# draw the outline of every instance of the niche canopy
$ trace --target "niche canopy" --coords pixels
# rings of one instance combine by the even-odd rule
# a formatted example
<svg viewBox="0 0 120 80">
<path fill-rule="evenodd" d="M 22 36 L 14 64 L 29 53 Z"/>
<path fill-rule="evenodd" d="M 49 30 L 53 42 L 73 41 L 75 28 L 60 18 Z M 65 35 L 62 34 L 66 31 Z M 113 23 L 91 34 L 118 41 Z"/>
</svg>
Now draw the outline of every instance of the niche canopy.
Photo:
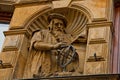
<svg viewBox="0 0 120 80">
<path fill-rule="evenodd" d="M 48 23 L 47 19 L 49 14 L 53 13 L 57 13 L 61 14 L 65 16 L 68 22 L 66 29 L 66 32 L 70 34 L 75 38 L 80 35 L 80 33 L 84 31 L 86 29 L 86 25 L 88 22 L 88 18 L 84 13 L 79 11 L 79 10 L 71 8 L 60 8 L 58 9 L 54 9 L 39 15 L 38 15 L 33 19 L 32 20 L 28 26 L 27 27 L 28 32 L 32 35 L 33 32 L 39 29 L 43 29 L 47 28 L 49 23 Z"/>
</svg>

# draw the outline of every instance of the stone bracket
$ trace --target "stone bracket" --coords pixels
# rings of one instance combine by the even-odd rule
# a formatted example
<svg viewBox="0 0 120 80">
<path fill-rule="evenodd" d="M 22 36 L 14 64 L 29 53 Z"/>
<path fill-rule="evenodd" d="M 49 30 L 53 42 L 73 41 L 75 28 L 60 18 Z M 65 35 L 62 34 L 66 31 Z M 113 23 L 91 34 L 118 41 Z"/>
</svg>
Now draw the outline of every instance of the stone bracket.
<svg viewBox="0 0 120 80">
<path fill-rule="evenodd" d="M 105 59 L 101 56 L 97 56 L 95 52 L 93 56 L 89 56 L 89 59 L 88 57 L 87 62 L 92 62 L 101 61 L 105 61 Z"/>
</svg>

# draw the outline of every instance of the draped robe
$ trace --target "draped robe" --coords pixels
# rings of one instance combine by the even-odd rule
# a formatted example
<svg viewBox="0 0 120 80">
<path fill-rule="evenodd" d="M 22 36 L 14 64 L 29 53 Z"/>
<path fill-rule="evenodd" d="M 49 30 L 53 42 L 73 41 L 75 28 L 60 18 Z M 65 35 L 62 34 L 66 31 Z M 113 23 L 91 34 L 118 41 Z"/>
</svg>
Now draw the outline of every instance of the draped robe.
<svg viewBox="0 0 120 80">
<path fill-rule="evenodd" d="M 24 77 L 27 78 L 32 78 L 33 76 L 33 74 L 40 74 L 40 76 L 48 76 L 56 72 L 61 71 L 60 67 L 57 65 L 57 60 L 55 55 L 54 54 L 55 50 L 51 51 L 53 50 L 38 50 L 33 47 L 33 44 L 37 41 L 46 42 L 44 43 L 54 44 L 58 43 L 56 39 L 53 34 L 51 34 L 49 30 L 44 30 L 36 32 L 35 32 L 31 40 L 31 44 L 29 54 L 27 61 L 26 68 L 25 67 Z M 70 43 L 72 38 L 71 37 L 69 34 L 62 34 L 61 38 L 62 37 L 63 37 L 63 41 L 68 42 L 68 44 Z"/>
</svg>

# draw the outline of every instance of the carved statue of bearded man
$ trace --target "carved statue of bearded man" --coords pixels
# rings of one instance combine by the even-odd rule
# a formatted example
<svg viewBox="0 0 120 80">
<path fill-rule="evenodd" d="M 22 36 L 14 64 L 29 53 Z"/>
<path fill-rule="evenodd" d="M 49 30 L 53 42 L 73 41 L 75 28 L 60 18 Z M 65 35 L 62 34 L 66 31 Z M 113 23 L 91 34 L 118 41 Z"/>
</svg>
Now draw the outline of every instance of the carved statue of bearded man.
<svg viewBox="0 0 120 80">
<path fill-rule="evenodd" d="M 73 40 L 71 35 L 66 33 L 65 31 L 66 25 L 67 27 L 67 22 L 66 18 L 62 15 L 57 13 L 52 13 L 54 14 L 50 14 L 48 18 L 49 23 L 48 28 L 49 29 L 45 29 L 41 30 L 35 32 L 31 40 L 30 53 L 28 57 L 28 58 L 24 74 L 25 79 L 26 78 L 32 78 L 34 74 L 38 74 L 42 77 L 45 77 L 50 76 L 57 72 L 61 72 L 62 71 L 59 65 L 57 65 L 57 59 L 56 55 L 57 53 L 57 49 L 61 48 L 63 46 L 71 44 L 72 40 Z M 68 65 L 67 71 L 74 71 L 72 70 L 76 67 L 69 67 Z"/>
</svg>

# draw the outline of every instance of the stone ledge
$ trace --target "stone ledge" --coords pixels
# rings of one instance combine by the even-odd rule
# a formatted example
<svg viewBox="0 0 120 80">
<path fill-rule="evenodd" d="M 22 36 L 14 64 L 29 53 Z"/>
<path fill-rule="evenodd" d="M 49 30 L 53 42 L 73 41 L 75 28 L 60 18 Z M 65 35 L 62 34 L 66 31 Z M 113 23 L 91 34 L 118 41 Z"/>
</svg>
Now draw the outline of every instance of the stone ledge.
<svg viewBox="0 0 120 80">
<path fill-rule="evenodd" d="M 120 80 L 120 74 L 96 74 L 94 75 L 87 75 L 75 76 L 71 76 L 57 77 L 50 77 L 42 78 L 38 78 L 24 79 L 14 79 L 17 80 Z"/>
</svg>

